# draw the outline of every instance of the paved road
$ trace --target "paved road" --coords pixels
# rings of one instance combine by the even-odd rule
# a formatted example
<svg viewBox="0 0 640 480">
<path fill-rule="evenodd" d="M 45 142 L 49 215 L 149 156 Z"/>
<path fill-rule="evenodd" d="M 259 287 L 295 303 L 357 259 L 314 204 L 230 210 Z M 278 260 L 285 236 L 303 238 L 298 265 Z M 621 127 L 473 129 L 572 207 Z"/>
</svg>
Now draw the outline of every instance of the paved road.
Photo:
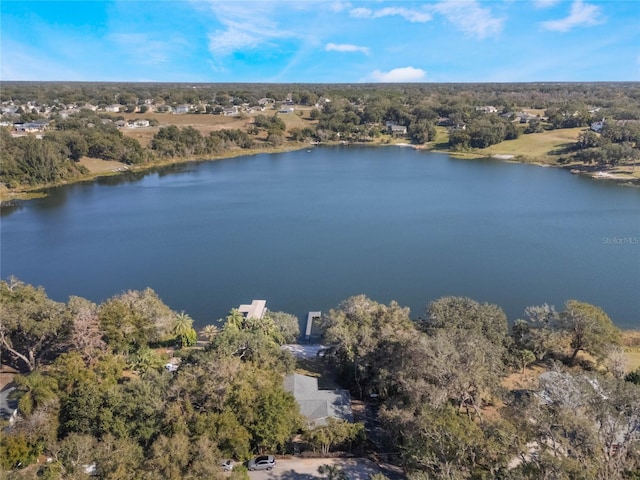
<svg viewBox="0 0 640 480">
<path fill-rule="evenodd" d="M 370 460 L 363 458 L 353 458 L 349 459 L 339 458 L 293 458 L 291 459 L 277 459 L 276 466 L 271 472 L 265 471 L 261 471 L 249 472 L 250 480 L 313 480 L 323 478 L 318 472 L 318 467 L 327 464 L 339 466 L 347 475 L 350 480 L 369 480 L 371 474 L 382 473 L 392 478 L 404 478 L 396 473 L 384 470 Z"/>
</svg>

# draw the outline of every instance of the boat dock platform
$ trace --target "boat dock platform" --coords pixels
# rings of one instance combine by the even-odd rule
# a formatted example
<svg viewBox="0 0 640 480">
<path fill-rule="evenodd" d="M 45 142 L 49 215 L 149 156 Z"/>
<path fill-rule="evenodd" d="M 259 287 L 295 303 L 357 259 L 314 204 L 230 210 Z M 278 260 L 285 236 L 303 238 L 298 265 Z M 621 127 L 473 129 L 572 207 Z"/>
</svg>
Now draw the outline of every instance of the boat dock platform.
<svg viewBox="0 0 640 480">
<path fill-rule="evenodd" d="M 310 340 L 312 328 L 313 323 L 314 319 L 320 319 L 321 317 L 321 312 L 319 311 L 310 311 L 308 315 L 307 320 L 305 334 L 305 338 L 306 340 Z"/>
</svg>

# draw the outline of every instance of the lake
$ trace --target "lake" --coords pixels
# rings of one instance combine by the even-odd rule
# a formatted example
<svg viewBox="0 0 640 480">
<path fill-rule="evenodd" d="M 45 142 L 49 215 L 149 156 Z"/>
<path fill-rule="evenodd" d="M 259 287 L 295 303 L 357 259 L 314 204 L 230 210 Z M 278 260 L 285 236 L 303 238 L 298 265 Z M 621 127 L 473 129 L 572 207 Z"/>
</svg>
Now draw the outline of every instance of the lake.
<svg viewBox="0 0 640 480">
<path fill-rule="evenodd" d="M 305 317 L 309 310 L 329 310 L 347 297 L 363 293 L 380 303 L 395 300 L 411 309 L 413 319 L 423 315 L 428 302 L 445 295 L 459 295 L 501 305 L 511 321 L 522 316 L 525 306 L 549 302 L 561 310 L 565 301 L 573 298 L 601 306 L 619 327 L 640 328 L 640 190 L 576 176 L 563 170 L 489 160 L 458 160 L 442 154 L 397 147 L 373 148 L 348 146 L 324 147 L 279 154 L 264 154 L 211 162 L 185 164 L 144 174 L 131 174 L 51 189 L 47 198 L 29 201 L 18 207 L 5 209 L 1 221 L 0 274 L 6 280 L 11 274 L 28 283 L 44 286 L 50 297 L 63 301 L 73 294 L 99 302 L 125 290 L 152 287 L 172 309 L 189 313 L 200 327 L 223 317 L 230 309 L 253 299 L 267 299 L 267 307 Z"/>
</svg>

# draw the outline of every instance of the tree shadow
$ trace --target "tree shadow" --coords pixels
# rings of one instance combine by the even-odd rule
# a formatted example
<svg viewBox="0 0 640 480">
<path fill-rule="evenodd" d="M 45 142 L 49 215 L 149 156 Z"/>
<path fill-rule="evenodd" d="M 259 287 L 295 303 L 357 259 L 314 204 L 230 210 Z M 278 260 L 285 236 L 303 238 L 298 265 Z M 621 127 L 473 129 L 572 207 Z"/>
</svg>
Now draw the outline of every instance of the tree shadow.
<svg viewBox="0 0 640 480">
<path fill-rule="evenodd" d="M 552 150 L 548 152 L 548 155 L 557 156 L 564 155 L 575 152 L 575 142 L 569 142 L 557 145 L 557 147 Z"/>
<path fill-rule="evenodd" d="M 316 475 L 307 474 L 295 472 L 294 470 L 288 470 L 280 473 L 277 477 L 271 473 L 269 474 L 269 478 L 284 480 L 316 480 L 321 477 L 319 473 L 316 477 Z"/>
</svg>

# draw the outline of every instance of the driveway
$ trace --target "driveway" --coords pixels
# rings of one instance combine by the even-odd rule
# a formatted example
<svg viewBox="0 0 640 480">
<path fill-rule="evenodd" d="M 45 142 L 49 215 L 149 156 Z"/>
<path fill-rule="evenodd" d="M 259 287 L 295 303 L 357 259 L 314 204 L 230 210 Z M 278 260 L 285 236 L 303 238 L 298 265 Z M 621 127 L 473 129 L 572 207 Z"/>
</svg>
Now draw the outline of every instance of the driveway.
<svg viewBox="0 0 640 480">
<path fill-rule="evenodd" d="M 250 480 L 273 480 L 277 479 L 286 480 L 312 480 L 324 478 L 318 472 L 318 467 L 326 464 L 339 466 L 347 475 L 350 480 L 369 480 L 371 474 L 382 473 L 391 478 L 405 478 L 397 472 L 392 472 L 382 468 L 370 460 L 363 458 L 301 458 L 281 459 L 277 458 L 276 466 L 271 472 L 263 471 L 248 472 Z"/>
</svg>

